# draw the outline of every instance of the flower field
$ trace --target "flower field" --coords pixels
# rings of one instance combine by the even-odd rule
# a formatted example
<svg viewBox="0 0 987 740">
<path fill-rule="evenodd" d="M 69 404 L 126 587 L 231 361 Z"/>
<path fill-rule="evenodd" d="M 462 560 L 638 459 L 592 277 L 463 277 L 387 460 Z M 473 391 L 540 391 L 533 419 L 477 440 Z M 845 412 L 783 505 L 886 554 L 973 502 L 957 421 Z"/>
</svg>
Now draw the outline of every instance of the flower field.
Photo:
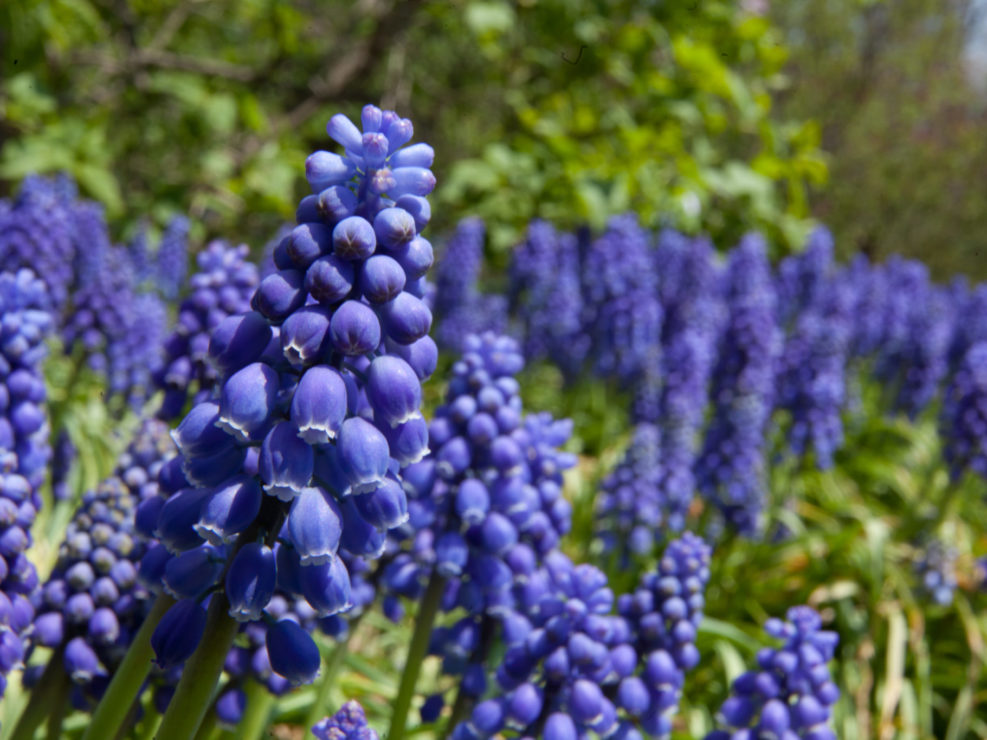
<svg viewBox="0 0 987 740">
<path fill-rule="evenodd" d="M 29 177 L 0 209 L 0 451 L 0 542 L 4 737 L 163 738 L 490 738 L 958 738 L 987 736 L 984 701 L 987 426 L 987 285 L 935 282 L 922 262 L 901 258 L 836 260 L 830 232 L 819 226 L 800 250 L 777 261 L 754 231 L 734 245 L 643 226 L 632 213 L 612 217 L 601 231 L 532 221 L 503 270 L 486 257 L 487 224 L 474 217 L 447 233 L 431 233 L 434 151 L 399 114 L 367 104 L 356 123 L 341 113 L 328 120 L 326 146 L 296 164 L 311 190 L 256 264 L 246 246 L 190 243 L 188 220 L 175 218 L 156 241 L 142 231 L 118 245 L 99 204 L 80 195 L 70 177 Z"/>
</svg>

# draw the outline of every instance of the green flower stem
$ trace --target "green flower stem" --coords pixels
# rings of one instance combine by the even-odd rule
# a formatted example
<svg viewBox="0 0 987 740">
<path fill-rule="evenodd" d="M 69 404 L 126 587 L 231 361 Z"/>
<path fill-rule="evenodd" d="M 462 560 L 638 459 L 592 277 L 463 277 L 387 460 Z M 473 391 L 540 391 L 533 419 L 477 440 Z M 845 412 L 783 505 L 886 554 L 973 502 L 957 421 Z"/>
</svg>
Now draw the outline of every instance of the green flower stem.
<svg viewBox="0 0 987 740">
<path fill-rule="evenodd" d="M 209 740 L 216 732 L 218 720 L 215 709 L 215 701 L 213 701 L 210 706 L 195 736 L 195 740 Z"/>
<path fill-rule="evenodd" d="M 264 685 L 257 681 L 251 681 L 246 691 L 247 699 L 245 713 L 237 728 L 237 739 L 242 740 L 260 740 L 268 726 L 272 710 L 276 701 L 275 697 L 270 693 Z"/>
<path fill-rule="evenodd" d="M 336 645 L 325 664 L 325 668 L 315 695 L 312 706 L 305 722 L 305 727 L 309 728 L 328 714 L 327 705 L 330 691 L 335 682 L 335 678 L 343 664 L 348 653 L 349 642 L 361 619 L 362 614 L 350 622 L 348 634 L 344 640 Z"/>
<path fill-rule="evenodd" d="M 407 718 L 414 694 L 422 663 L 426 655 L 433 625 L 439 608 L 445 585 L 445 579 L 437 573 L 433 571 L 418 610 L 414 632 L 409 648 L 391 718 L 388 740 L 402 740 L 405 734 Z"/>
<path fill-rule="evenodd" d="M 141 729 L 138 736 L 138 740 L 154 740 L 161 717 L 152 700 L 148 705 L 141 721 Z"/>
<path fill-rule="evenodd" d="M 49 714 L 46 726 L 46 740 L 59 740 L 63 737 L 62 732 L 62 727 L 69 705 L 71 686 L 69 678 L 59 665 L 59 672 L 61 678 L 54 681 L 54 685 L 49 697 L 48 708 Z M 61 651 L 55 657 L 58 664 L 62 662 Z"/>
<path fill-rule="evenodd" d="M 229 605 L 225 592 L 217 591 L 210 602 L 205 629 L 197 649 L 185 664 L 179 684 L 165 714 L 158 732 L 158 737 L 170 740 L 192 740 L 208 710 L 226 658 L 238 628 L 239 624 L 228 615 Z"/>
<path fill-rule="evenodd" d="M 150 644 L 151 635 L 162 617 L 175 602 L 172 597 L 162 594 L 156 600 L 150 612 L 142 624 L 121 664 L 115 673 L 103 697 L 92 716 L 91 720 L 82 740 L 102 740 L 115 736 L 139 693 L 150 670 L 153 651 Z"/>
<path fill-rule="evenodd" d="M 37 685 L 32 689 L 29 702 L 21 714 L 9 740 L 32 740 L 38 727 L 49 717 L 52 707 L 53 698 L 61 693 L 60 684 L 68 685 L 69 679 L 62 668 L 62 649 L 53 652 L 45 669 Z"/>
</svg>

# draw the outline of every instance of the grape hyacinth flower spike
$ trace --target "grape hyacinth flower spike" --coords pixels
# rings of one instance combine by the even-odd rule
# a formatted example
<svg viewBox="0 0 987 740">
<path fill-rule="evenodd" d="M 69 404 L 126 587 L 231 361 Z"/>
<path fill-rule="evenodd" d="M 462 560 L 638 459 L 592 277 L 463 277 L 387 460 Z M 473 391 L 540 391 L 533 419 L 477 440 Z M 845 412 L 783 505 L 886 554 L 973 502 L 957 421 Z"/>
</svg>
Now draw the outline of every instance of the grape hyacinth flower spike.
<svg viewBox="0 0 987 740">
<path fill-rule="evenodd" d="M 364 710 L 357 701 L 346 701 L 336 713 L 322 720 L 312 728 L 312 732 L 318 740 L 379 740 L 378 733 L 368 726 Z"/>
<path fill-rule="evenodd" d="M 64 671 L 73 682 L 73 705 L 88 709 L 98 700 L 144 619 L 149 608 L 150 594 L 139 580 L 138 566 L 150 543 L 137 529 L 136 508 L 142 500 L 157 498 L 159 472 L 175 451 L 165 423 L 148 419 L 141 426 L 131 443 L 118 460 L 113 474 L 92 491 L 87 492 L 68 526 L 54 570 L 40 591 L 32 638 L 33 644 L 55 649 L 75 641 L 74 650 L 65 653 Z"/>
<path fill-rule="evenodd" d="M 717 718 L 721 728 L 706 735 L 706 740 L 730 740 L 737 737 L 776 737 L 811 740 L 835 740 L 837 736 L 830 724 L 832 707 L 839 697 L 840 691 L 832 681 L 827 663 L 833 659 L 839 636 L 834 632 L 822 630 L 820 616 L 807 605 L 788 609 L 787 622 L 774 618 L 768 620 L 763 628 L 770 638 L 784 642 L 780 648 L 762 648 L 757 655 L 758 669 L 744 673 L 733 682 L 731 695 L 721 706 Z"/>
<path fill-rule="evenodd" d="M 211 362 L 209 355 L 210 342 L 221 323 L 227 333 L 218 337 L 221 341 L 242 332 L 256 331 L 263 334 L 268 328 L 266 323 L 253 321 L 258 316 L 248 314 L 251 298 L 259 281 L 257 267 L 248 261 L 249 251 L 246 245 L 234 247 L 215 240 L 196 256 L 198 271 L 189 279 L 189 295 L 180 303 L 175 327 L 164 343 L 165 359 L 153 378 L 156 387 L 164 391 L 164 397 L 157 415 L 160 419 L 171 420 L 180 416 L 190 395 L 193 401 L 205 400 L 212 393 L 219 374 L 225 370 L 223 363 Z M 224 319 L 232 316 L 240 319 L 224 323 Z"/>
<path fill-rule="evenodd" d="M 25 653 L 24 641 L 34 616 L 33 602 L 37 601 L 38 577 L 34 564 L 26 556 L 32 541 L 30 530 L 41 504 L 40 488 L 44 481 L 51 452 L 48 441 L 48 423 L 45 404 L 45 388 L 41 364 L 47 352 L 45 341 L 53 326 L 48 293 L 44 283 L 29 270 L 0 273 L 0 397 L 4 401 L 0 415 L 0 533 L 0 596 L 6 608 L 0 622 L 0 696 L 5 688 L 7 674 L 20 666 Z"/>
<path fill-rule="evenodd" d="M 715 406 L 696 468 L 697 485 L 701 493 L 717 507 L 731 526 L 744 535 L 753 536 L 759 532 L 765 500 L 764 455 L 766 427 L 771 412 L 775 363 L 781 348 L 781 336 L 775 316 L 776 297 L 763 239 L 756 235 L 747 235 L 731 253 L 724 280 L 728 319 L 720 341 L 719 354 L 712 376 L 712 396 Z"/>
<path fill-rule="evenodd" d="M 194 695 L 192 674 L 217 677 L 237 624 L 231 617 L 269 616 L 269 580 L 249 586 L 236 562 L 261 547 L 281 549 L 273 564 L 277 579 L 304 598 L 317 615 L 324 619 L 353 608 L 352 582 L 343 557 L 377 557 L 383 550 L 388 528 L 403 524 L 408 514 L 399 464 L 418 460 L 427 453 L 426 427 L 420 413 L 421 383 L 434 370 L 434 344 L 428 336 L 432 316 L 420 296 L 421 282 L 432 261 L 432 246 L 420 234 L 431 216 L 426 197 L 434 187 L 431 147 L 422 143 L 405 146 L 413 136 L 411 122 L 371 105 L 362 111 L 362 131 L 340 113 L 329 121 L 328 134 L 345 148 L 343 155 L 319 150 L 306 160 L 306 175 L 313 192 L 299 203 L 296 227 L 274 248 L 275 271 L 261 281 L 252 299 L 253 312 L 222 319 L 211 333 L 210 357 L 220 371 L 218 400 L 204 400 L 190 410 L 174 433 L 187 486 L 160 505 L 154 530 L 176 557 L 203 544 L 202 536 L 225 539 L 229 580 L 211 583 L 208 635 L 188 664 L 160 731 L 166 734 L 194 726 L 206 711 L 202 696 Z M 277 620 L 266 635 L 271 668 L 290 681 L 312 680 L 319 655 L 307 631 Z M 252 521 L 222 509 L 240 501 L 228 488 L 258 485 L 264 494 Z"/>
</svg>

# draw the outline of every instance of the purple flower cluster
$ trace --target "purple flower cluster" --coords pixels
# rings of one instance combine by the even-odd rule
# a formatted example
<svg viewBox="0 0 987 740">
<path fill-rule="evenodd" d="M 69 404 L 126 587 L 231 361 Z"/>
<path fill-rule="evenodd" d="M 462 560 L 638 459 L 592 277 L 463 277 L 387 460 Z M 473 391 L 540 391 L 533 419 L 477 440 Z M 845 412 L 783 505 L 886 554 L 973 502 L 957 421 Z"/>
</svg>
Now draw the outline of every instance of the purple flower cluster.
<svg viewBox="0 0 987 740">
<path fill-rule="evenodd" d="M 854 296 L 849 282 L 843 274 L 829 275 L 816 286 L 815 302 L 805 302 L 792 319 L 792 325 L 778 364 L 776 406 L 789 412 L 792 421 L 787 436 L 792 451 L 800 456 L 812 451 L 819 469 L 829 469 L 833 463 L 833 455 L 842 446 L 843 432 L 841 414 L 846 398 L 846 368 L 852 335 Z"/>
<path fill-rule="evenodd" d="M 900 384 L 903 372 L 909 366 L 910 334 L 911 323 L 920 306 L 924 305 L 929 283 L 929 277 L 927 267 L 918 261 L 892 257 L 881 268 L 886 286 L 886 299 L 882 308 L 882 333 L 875 365 L 875 375 L 882 382 L 893 388 Z M 895 402 L 897 392 L 891 400 Z"/>
<path fill-rule="evenodd" d="M 411 122 L 368 105 L 362 112 L 363 133 L 342 114 L 331 118 L 327 133 L 345 148 L 345 156 L 319 150 L 308 158 L 305 171 L 314 194 L 300 201 L 297 226 L 274 249 L 277 271 L 261 281 L 251 303 L 255 311 L 223 319 L 212 332 L 209 353 L 222 378 L 218 398 L 196 404 L 174 431 L 186 484 L 172 496 L 141 505 L 163 547 L 178 561 L 193 557 L 219 566 L 190 571 L 205 574 L 162 619 L 152 641 L 160 663 L 180 663 L 195 650 L 205 623 L 202 593 L 219 586 L 233 618 L 249 624 L 268 616 L 276 589 L 305 600 L 319 618 L 350 610 L 354 603 L 351 578 L 340 552 L 373 559 L 382 552 L 388 532 L 409 518 L 399 466 L 420 460 L 427 452 L 427 426 L 420 413 L 422 382 L 435 369 L 436 347 L 427 336 L 432 316 L 422 301 L 424 275 L 432 261 L 432 247 L 419 233 L 431 216 L 425 196 L 433 189 L 432 150 L 426 143 L 404 147 L 412 135 Z M 312 681 L 319 669 L 319 652 L 306 630 L 290 618 L 272 618 L 264 637 L 271 670 L 294 684 Z"/>
<path fill-rule="evenodd" d="M 987 284 L 979 284 L 969 290 L 964 286 L 954 285 L 951 294 L 956 316 L 961 319 L 956 321 L 950 347 L 949 356 L 950 371 L 955 372 L 961 364 L 965 355 L 974 344 L 987 341 Z"/>
<path fill-rule="evenodd" d="M 60 312 L 65 305 L 74 280 L 74 267 L 77 244 L 73 238 L 72 217 L 76 193 L 71 181 L 63 177 L 53 179 L 31 176 L 24 180 L 18 197 L 6 211 L 0 211 L 0 271 L 15 271 L 21 268 L 29 268 L 35 271 L 46 284 L 53 310 Z"/>
<path fill-rule="evenodd" d="M 839 638 L 836 633 L 822 630 L 820 616 L 808 606 L 789 608 L 786 622 L 773 618 L 765 624 L 765 631 L 770 637 L 784 642 L 780 648 L 762 648 L 757 655 L 758 670 L 745 672 L 733 682 L 732 694 L 721 707 L 717 718 L 723 727 L 708 734 L 705 740 L 730 740 L 769 737 L 812 740 L 834 740 L 837 736 L 830 725 L 831 708 L 839 696 L 839 690 L 831 680 L 827 664 L 833 657 Z"/>
<path fill-rule="evenodd" d="M 13 273 L 0 273 L 0 695 L 6 686 L 6 675 L 21 664 L 24 653 L 23 639 L 34 615 L 31 601 L 36 595 L 38 579 L 35 567 L 25 556 L 31 544 L 30 530 L 41 504 L 40 488 L 45 478 L 50 452 L 48 441 L 48 422 L 44 404 L 46 393 L 40 365 L 46 353 L 45 341 L 52 328 L 47 290 L 43 282 L 26 268 Z"/>
<path fill-rule="evenodd" d="M 659 239 L 656 258 L 664 316 L 661 359 L 662 388 L 658 421 L 661 431 L 661 466 L 660 495 L 667 509 L 666 523 L 674 532 L 681 529 L 695 489 L 694 467 L 699 437 L 708 397 L 708 387 L 715 357 L 715 342 L 721 322 L 722 307 L 718 290 L 718 272 L 711 243 L 703 239 L 688 240 L 672 232 L 664 232 Z M 667 266 L 669 275 L 662 272 Z"/>
<path fill-rule="evenodd" d="M 176 216 L 167 224 L 157 251 L 155 277 L 158 289 L 167 300 L 174 300 L 184 287 L 188 269 L 188 243 L 189 221 L 184 217 Z"/>
<path fill-rule="evenodd" d="M 835 267 L 833 259 L 833 237 L 826 227 L 817 227 L 810 235 L 803 251 L 782 260 L 777 269 L 777 305 L 780 325 L 788 327 L 796 320 L 798 316 L 808 309 L 822 304 L 831 289 L 830 284 Z"/>
<path fill-rule="evenodd" d="M 535 220 L 529 226 L 526 240 L 515 248 L 510 269 L 511 289 L 511 304 L 520 320 L 526 358 L 533 360 L 546 358 L 555 363 L 570 377 L 578 373 L 588 356 L 590 340 L 584 329 L 584 304 L 581 282 L 579 245 L 576 236 L 557 232 L 548 222 Z"/>
<path fill-rule="evenodd" d="M 900 371 L 900 383 L 895 407 L 913 419 L 932 403 L 948 370 L 948 357 L 956 318 L 954 305 L 945 289 L 937 286 L 928 285 L 920 300 L 910 307 L 908 336 L 903 355 L 904 366 Z"/>
<path fill-rule="evenodd" d="M 180 303 L 175 327 L 164 343 L 165 360 L 154 376 L 155 385 L 165 391 L 158 417 L 167 420 L 174 419 L 181 415 L 190 396 L 194 403 L 204 400 L 211 394 L 218 379 L 217 369 L 207 361 L 211 333 L 225 318 L 249 311 L 251 298 L 259 281 L 257 267 L 248 261 L 248 247 L 244 245 L 233 247 L 215 240 L 197 255 L 198 270 L 189 280 L 189 295 Z"/>
<path fill-rule="evenodd" d="M 97 204 L 83 203 L 75 208 L 74 236 L 80 245 L 77 263 L 78 288 L 73 294 L 62 332 L 66 353 L 80 352 L 90 367 L 107 378 L 109 395 L 125 397 L 133 406 L 140 406 L 152 391 L 151 376 L 160 363 L 160 349 L 167 317 L 164 305 L 153 294 L 137 294 L 135 274 L 126 248 L 111 245 L 103 211 Z"/>
<path fill-rule="evenodd" d="M 655 351 L 660 345 L 663 315 L 650 236 L 631 213 L 611 218 L 605 232 L 588 246 L 582 268 L 582 286 L 584 305 L 584 324 L 592 342 L 595 371 L 605 377 L 613 377 L 625 382 L 638 378 L 648 364 L 658 361 Z"/>
<path fill-rule="evenodd" d="M 987 342 L 978 342 L 970 347 L 947 387 L 944 398 L 940 428 L 944 443 L 943 453 L 954 479 L 958 479 L 968 469 L 983 477 L 987 477 Z"/>
<path fill-rule="evenodd" d="M 506 328 L 507 310 L 506 297 L 479 293 L 477 283 L 482 265 L 485 228 L 483 221 L 477 218 L 462 220 L 457 227 L 436 266 L 436 289 L 433 309 L 438 319 L 437 338 L 440 346 L 461 352 L 465 338 L 471 334 L 479 334 L 489 330 L 501 334 Z"/>
<path fill-rule="evenodd" d="M 158 495 L 158 472 L 176 452 L 163 422 L 144 421 L 131 443 L 119 459 L 113 475 L 101 483 L 98 488 L 85 494 L 67 529 L 55 568 L 41 591 L 32 636 L 32 643 L 59 650 L 65 671 L 74 683 L 73 704 L 80 709 L 91 708 L 100 697 L 144 618 L 148 605 L 148 592 L 138 583 L 138 566 L 148 544 L 135 528 L 135 512 L 139 501 Z"/>
<path fill-rule="evenodd" d="M 685 671 L 695 665 L 699 657 L 691 643 L 702 612 L 702 590 L 708 577 L 709 548 L 690 535 L 669 545 L 657 575 L 644 581 L 637 593 L 620 598 L 621 615 L 613 614 L 614 598 L 603 572 L 589 564 L 575 565 L 557 550 L 546 555 L 540 567 L 519 568 L 514 588 L 516 607 L 500 617 L 506 650 L 495 673 L 499 693 L 475 706 L 468 720 L 457 725 L 451 737 L 462 740 L 492 737 L 508 729 L 520 736 L 572 740 L 592 732 L 605 737 L 639 738 L 643 736 L 668 737 L 671 729 L 671 717 L 677 708 Z"/>
<path fill-rule="evenodd" d="M 635 636 L 635 647 L 640 655 L 646 656 L 647 664 L 661 665 L 667 681 L 652 691 L 651 703 L 658 711 L 647 730 L 651 735 L 666 736 L 671 732 L 671 716 L 676 711 L 686 674 L 699 663 L 700 656 L 695 644 L 696 632 L 702 619 L 705 602 L 705 589 L 710 577 L 709 566 L 712 550 L 701 538 L 686 531 L 680 538 L 669 542 L 655 571 L 646 573 L 634 593 L 621 595 L 618 601 L 618 611 L 627 621 Z"/>
<path fill-rule="evenodd" d="M 915 570 L 922 591 L 936 604 L 942 606 L 947 606 L 952 603 L 957 585 L 956 565 L 957 553 L 956 549 L 937 539 L 933 539 L 922 548 L 915 563 Z"/>
<path fill-rule="evenodd" d="M 509 728 L 523 737 L 574 738 L 592 730 L 606 736 L 618 728 L 618 707 L 604 692 L 604 684 L 631 677 L 637 666 L 637 657 L 630 644 L 631 634 L 625 621 L 612 613 L 614 598 L 603 572 L 588 564 L 576 565 L 556 550 L 545 557 L 543 566 L 525 573 L 516 586 L 518 606 L 504 626 L 507 649 L 495 674 L 500 694 L 475 705 L 469 720 L 458 725 L 451 736 L 457 740 L 490 738 Z"/>
<path fill-rule="evenodd" d="M 726 273 L 724 291 L 728 314 L 713 375 L 711 399 L 714 406 L 713 415 L 696 468 L 697 484 L 704 496 L 718 507 L 730 525 L 745 534 L 755 534 L 759 529 L 765 495 L 764 484 L 764 452 L 766 425 L 772 409 L 774 368 L 781 346 L 781 338 L 775 315 L 775 293 L 763 241 L 755 235 L 748 235 L 731 254 Z"/>
<path fill-rule="evenodd" d="M 635 426 L 630 444 L 616 468 L 601 482 L 600 493 L 596 500 L 597 536 L 603 542 L 604 552 L 615 554 L 621 564 L 627 564 L 631 556 L 650 557 L 657 540 L 661 538 L 662 526 L 666 523 L 667 507 L 662 499 L 660 486 L 662 470 L 661 451 L 661 435 L 657 426 L 642 423 Z"/>
<path fill-rule="evenodd" d="M 855 298 L 850 357 L 857 359 L 869 358 L 876 353 L 881 344 L 884 331 L 884 305 L 887 300 L 887 292 L 888 288 L 882 268 L 871 264 L 865 255 L 858 255 L 846 268 L 845 277 L 852 287 Z"/>
<path fill-rule="evenodd" d="M 348 701 L 333 715 L 322 720 L 311 729 L 317 740 L 379 740 L 378 733 L 368 726 L 364 710 L 357 701 Z"/>
<path fill-rule="evenodd" d="M 523 418 L 518 383 L 513 376 L 524 366 L 516 341 L 490 333 L 467 337 L 463 357 L 453 365 L 446 403 L 438 408 L 428 430 L 432 457 L 406 469 L 404 478 L 411 491 L 411 523 L 416 531 L 410 554 L 397 555 L 386 570 L 385 586 L 396 595 L 417 597 L 432 568 L 450 582 L 444 603 L 448 610 L 458 605 L 477 615 L 509 605 L 514 555 L 532 559 L 553 549 L 571 526 L 571 506 L 562 495 L 562 471 L 574 464 L 574 457 L 558 450 L 571 434 L 571 424 L 541 413 Z"/>
</svg>

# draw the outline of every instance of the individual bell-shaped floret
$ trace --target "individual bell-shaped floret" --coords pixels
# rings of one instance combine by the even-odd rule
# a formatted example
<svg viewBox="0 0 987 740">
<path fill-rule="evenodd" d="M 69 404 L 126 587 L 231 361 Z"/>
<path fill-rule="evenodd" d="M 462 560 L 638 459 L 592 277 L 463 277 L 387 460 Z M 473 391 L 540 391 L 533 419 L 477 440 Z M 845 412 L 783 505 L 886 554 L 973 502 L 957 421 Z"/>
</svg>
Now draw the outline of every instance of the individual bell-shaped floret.
<svg viewBox="0 0 987 740">
<path fill-rule="evenodd" d="M 349 573 L 341 558 L 334 556 L 327 562 L 319 565 L 302 566 L 299 573 L 299 580 L 305 599 L 320 617 L 327 617 L 348 610 L 353 606 Z"/>
<path fill-rule="evenodd" d="M 390 355 L 383 355 L 374 359 L 367 374 L 366 394 L 374 413 L 375 420 L 383 421 L 393 427 L 419 416 L 422 399 L 421 383 L 414 371 L 403 359 Z"/>
<path fill-rule="evenodd" d="M 300 560 L 302 566 L 317 565 L 328 563 L 334 558 L 338 549 L 342 528 L 342 515 L 334 499 L 320 488 L 310 487 L 303 489 L 293 500 L 287 519 L 287 534 Z"/>
<path fill-rule="evenodd" d="M 64 625 L 63 616 L 60 612 L 52 611 L 41 615 L 34 621 L 34 639 L 40 644 L 46 647 L 55 647 L 61 644 L 64 636 Z"/>
<path fill-rule="evenodd" d="M 206 455 L 212 454 L 219 449 L 226 449 L 232 446 L 233 441 L 229 436 L 217 423 L 220 417 L 220 409 L 217 404 L 210 402 L 205 402 L 195 405 L 179 424 L 177 428 L 170 433 L 179 451 L 185 456 Z"/>
<path fill-rule="evenodd" d="M 605 698 L 598 684 L 581 678 L 572 685 L 572 695 L 569 701 L 569 710 L 576 721 L 594 725 L 603 715 L 603 705 Z"/>
<path fill-rule="evenodd" d="M 265 363 L 255 362 L 238 371 L 228 378 L 224 384 L 221 392 L 220 415 L 217 424 L 241 442 L 245 442 L 258 438 L 265 432 L 276 404 L 280 384 L 277 372 Z"/>
<path fill-rule="evenodd" d="M 295 622 L 288 619 L 283 619 L 268 627 L 266 635 L 266 648 L 272 670 L 293 684 L 311 683 L 318 675 L 321 659 L 317 646 L 308 633 Z"/>
<path fill-rule="evenodd" d="M 66 645 L 63 658 L 64 665 L 73 682 L 80 683 L 88 683 L 98 676 L 105 676 L 106 672 L 97 655 L 82 637 L 75 637 Z"/>
<path fill-rule="evenodd" d="M 381 326 L 376 314 L 368 305 L 355 300 L 349 300 L 340 305 L 335 311 L 330 322 L 330 332 L 333 348 L 338 352 L 347 356 L 365 355 L 375 350 L 381 342 Z"/>
<path fill-rule="evenodd" d="M 120 625 L 116 614 L 111 608 L 101 607 L 95 611 L 89 620 L 87 633 L 92 641 L 97 644 L 108 645 L 115 643 L 120 635 Z"/>
<path fill-rule="evenodd" d="M 470 560 L 468 544 L 458 532 L 445 532 L 438 539 L 435 544 L 436 570 L 442 575 L 448 578 L 461 576 L 466 565 Z"/>
<path fill-rule="evenodd" d="M 343 518 L 343 530 L 340 542 L 341 548 L 353 555 L 374 559 L 382 554 L 387 540 L 386 532 L 379 530 L 361 516 L 355 504 L 352 496 L 348 496 L 341 503 L 340 507 Z"/>
<path fill-rule="evenodd" d="M 429 454 L 429 436 L 428 425 L 424 418 L 419 416 L 393 427 L 386 423 L 381 423 L 382 431 L 388 443 L 391 457 L 395 459 L 402 467 L 419 462 Z"/>
<path fill-rule="evenodd" d="M 343 422 L 337 440 L 335 451 L 339 466 L 347 481 L 350 492 L 355 494 L 373 491 L 382 483 L 388 470 L 389 456 L 389 447 L 386 439 L 374 425 L 360 417 L 350 417 Z"/>
<path fill-rule="evenodd" d="M 383 304 L 392 300 L 404 290 L 407 279 L 405 270 L 400 263 L 388 255 L 378 254 L 371 257 L 360 267 L 359 286 L 361 291 L 368 301 L 374 304 Z"/>
<path fill-rule="evenodd" d="M 332 247 L 332 233 L 325 225 L 318 223 L 303 223 L 295 227 L 284 240 L 286 252 L 294 265 L 303 270 L 321 256 L 329 253 Z"/>
<path fill-rule="evenodd" d="M 303 368 L 321 361 L 330 346 L 329 334 L 330 316 L 326 308 L 319 306 L 306 306 L 291 314 L 284 322 L 281 328 L 280 337 L 284 356 L 294 368 Z"/>
<path fill-rule="evenodd" d="M 296 427 L 298 436 L 311 445 L 328 443 L 335 439 L 346 416 L 347 408 L 347 392 L 345 383 L 338 371 L 333 368 L 319 365 L 308 369 L 302 376 L 293 394 L 290 409 L 291 422 Z"/>
<path fill-rule="evenodd" d="M 375 215 L 373 227 L 378 242 L 387 250 L 391 250 L 412 240 L 416 235 L 417 231 L 413 216 L 402 208 L 393 207 L 384 209 Z"/>
<path fill-rule="evenodd" d="M 177 598 L 197 598 L 217 581 L 223 568 L 223 560 L 220 553 L 211 545 L 201 545 L 184 552 L 171 559 L 165 568 L 164 581 L 165 589 Z"/>
<path fill-rule="evenodd" d="M 198 522 L 193 527 L 198 535 L 215 545 L 229 543 L 252 523 L 259 512 L 263 497 L 260 486 L 253 476 L 240 475 L 226 481 L 216 488 L 202 503 Z"/>
<path fill-rule="evenodd" d="M 357 197 L 346 187 L 342 185 L 333 185 L 321 191 L 316 199 L 318 216 L 327 223 L 333 225 L 354 214 L 359 204 Z M 314 220 L 302 218 L 299 220 Z"/>
<path fill-rule="evenodd" d="M 376 247 L 377 241 L 373 226 L 365 219 L 359 216 L 352 216 L 341 221 L 335 226 L 332 232 L 333 253 L 345 260 L 354 261 L 366 260 L 373 254 Z"/>
<path fill-rule="evenodd" d="M 544 740 L 578 740 L 579 735 L 572 719 L 569 715 L 559 712 L 554 712 L 546 719 L 543 735 Z"/>
<path fill-rule="evenodd" d="M 268 319 L 274 322 L 281 322 L 294 311 L 304 305 L 306 294 L 304 286 L 305 273 L 299 270 L 281 270 L 264 278 L 258 287 L 251 302 L 252 307 Z"/>
<path fill-rule="evenodd" d="M 246 709 L 247 697 L 246 693 L 241 689 L 235 687 L 226 690 L 217 698 L 215 705 L 215 711 L 220 724 L 229 727 L 235 727 L 241 720 Z"/>
<path fill-rule="evenodd" d="M 431 326 L 432 318 L 431 313 L 423 301 L 405 290 L 380 308 L 381 322 L 387 334 L 391 339 L 400 344 L 410 344 L 427 335 Z"/>
<path fill-rule="evenodd" d="M 304 285 L 310 296 L 324 306 L 331 306 L 346 298 L 352 291 L 356 273 L 353 263 L 347 261 L 335 254 L 331 254 L 318 259 L 309 266 L 306 272 Z"/>
<path fill-rule="evenodd" d="M 314 451 L 309 444 L 298 436 L 297 429 L 291 422 L 278 422 L 271 430 L 264 439 L 261 447 L 258 465 L 259 472 L 266 492 L 284 501 L 290 501 L 310 483 L 314 469 Z"/>
<path fill-rule="evenodd" d="M 277 580 L 276 559 L 272 549 L 260 543 L 252 542 L 242 547 L 233 559 L 225 578 L 226 594 L 230 604 L 229 614 L 238 621 L 245 622 L 258 620 L 274 594 Z"/>
<path fill-rule="evenodd" d="M 161 508 L 155 533 L 163 545 L 173 552 L 181 552 L 201 544 L 201 539 L 194 528 L 200 517 L 200 511 L 204 502 L 210 495 L 210 489 L 194 488 L 186 488 L 172 495 Z"/>
<path fill-rule="evenodd" d="M 311 153 L 305 162 L 306 178 L 313 191 L 317 193 L 333 185 L 339 185 L 348 181 L 355 174 L 355 168 L 352 162 L 337 154 L 322 150 Z"/>
<path fill-rule="evenodd" d="M 191 656 L 200 642 L 205 629 L 206 611 L 198 602 L 192 599 L 183 599 L 174 604 L 162 618 L 151 637 L 151 644 L 156 656 L 155 662 L 164 669 L 181 664 Z"/>
<path fill-rule="evenodd" d="M 409 521 L 407 495 L 399 482 L 392 478 L 386 478 L 374 491 L 354 496 L 354 502 L 362 518 L 377 529 L 384 531 L 397 527 Z"/>
</svg>

